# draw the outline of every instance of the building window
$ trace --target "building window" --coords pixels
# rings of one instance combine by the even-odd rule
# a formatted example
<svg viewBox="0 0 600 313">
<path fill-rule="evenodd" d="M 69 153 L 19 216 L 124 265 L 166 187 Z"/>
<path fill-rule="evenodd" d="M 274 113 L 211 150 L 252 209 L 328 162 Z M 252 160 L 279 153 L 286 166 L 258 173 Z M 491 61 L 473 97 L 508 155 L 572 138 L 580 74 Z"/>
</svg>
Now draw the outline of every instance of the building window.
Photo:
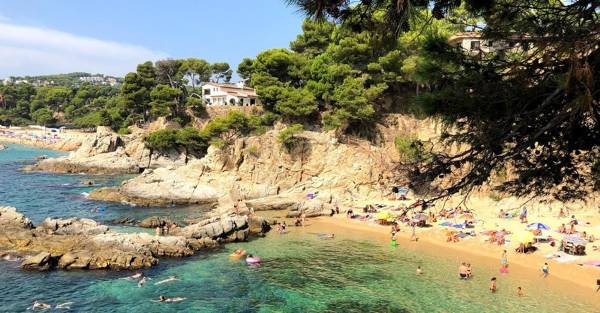
<svg viewBox="0 0 600 313">
<path fill-rule="evenodd" d="M 252 98 L 251 100 L 250 98 L 250 104 L 253 105 L 256 103 L 256 100 Z"/>
<path fill-rule="evenodd" d="M 211 93 L 210 89 L 204 89 L 204 95 L 210 95 Z"/>
<path fill-rule="evenodd" d="M 471 41 L 470 44 L 470 50 L 480 50 L 480 41 Z"/>
</svg>

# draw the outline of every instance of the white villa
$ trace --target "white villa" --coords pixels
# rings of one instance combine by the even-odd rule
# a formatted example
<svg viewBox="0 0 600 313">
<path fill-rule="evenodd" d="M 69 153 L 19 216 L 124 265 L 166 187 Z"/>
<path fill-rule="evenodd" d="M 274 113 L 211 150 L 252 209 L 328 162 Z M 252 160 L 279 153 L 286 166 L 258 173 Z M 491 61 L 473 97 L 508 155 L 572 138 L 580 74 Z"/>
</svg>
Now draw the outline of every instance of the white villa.
<svg viewBox="0 0 600 313">
<path fill-rule="evenodd" d="M 207 106 L 251 106 L 259 104 L 255 90 L 253 88 L 245 87 L 243 82 L 239 82 L 235 84 L 223 84 L 210 82 L 203 85 L 202 88 L 202 96 Z"/>
<path fill-rule="evenodd" d="M 530 43 L 527 41 L 531 39 L 528 35 L 515 35 L 505 40 L 501 40 L 494 41 L 481 38 L 481 33 L 477 32 L 462 32 L 454 35 L 448 39 L 448 43 L 453 46 L 459 46 L 464 50 L 471 54 L 488 53 L 494 52 L 497 53 L 502 53 L 508 51 L 527 51 L 530 47 Z"/>
</svg>

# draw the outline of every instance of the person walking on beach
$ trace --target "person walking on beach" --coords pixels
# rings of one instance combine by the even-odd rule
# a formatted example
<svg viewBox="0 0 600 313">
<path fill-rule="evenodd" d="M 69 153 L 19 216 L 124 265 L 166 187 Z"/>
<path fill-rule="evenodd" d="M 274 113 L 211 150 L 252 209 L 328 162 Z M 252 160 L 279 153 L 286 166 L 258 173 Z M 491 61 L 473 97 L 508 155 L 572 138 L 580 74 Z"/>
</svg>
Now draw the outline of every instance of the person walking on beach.
<svg viewBox="0 0 600 313">
<path fill-rule="evenodd" d="M 546 278 L 549 274 L 549 268 L 548 263 L 544 263 L 544 265 L 542 267 L 542 274 L 543 278 Z"/>
<path fill-rule="evenodd" d="M 520 215 L 520 222 L 523 223 L 527 223 L 527 219 L 528 211 L 526 207 L 523 207 Z"/>
<path fill-rule="evenodd" d="M 492 293 L 494 293 L 498 290 L 497 289 L 496 277 L 492 277 L 490 282 L 490 286 L 489 288 Z"/>
<path fill-rule="evenodd" d="M 392 247 L 396 247 L 397 245 L 397 237 L 396 232 L 392 232 L 391 239 L 391 245 Z"/>
<path fill-rule="evenodd" d="M 411 235 L 411 239 L 409 240 L 414 241 L 418 241 L 418 237 L 416 235 L 416 223 L 412 222 L 411 225 L 412 231 Z"/>
<path fill-rule="evenodd" d="M 500 272 L 503 273 L 508 273 L 508 265 L 507 254 L 507 250 L 503 250 L 503 252 L 501 258 L 501 265 Z"/>
</svg>

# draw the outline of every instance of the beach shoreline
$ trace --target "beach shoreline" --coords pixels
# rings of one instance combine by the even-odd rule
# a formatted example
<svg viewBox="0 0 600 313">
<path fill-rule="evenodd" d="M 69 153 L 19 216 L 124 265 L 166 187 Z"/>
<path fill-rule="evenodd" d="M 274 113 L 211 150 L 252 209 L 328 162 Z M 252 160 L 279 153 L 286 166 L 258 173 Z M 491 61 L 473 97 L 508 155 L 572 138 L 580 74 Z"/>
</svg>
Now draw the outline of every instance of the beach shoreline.
<svg viewBox="0 0 600 313">
<path fill-rule="evenodd" d="M 56 138 L 50 138 L 53 133 L 38 129 L 22 128 L 24 129 L 4 128 L 0 128 L 0 144 L 17 144 L 58 151 L 69 152 L 77 150 L 85 138 L 88 134 L 77 131 L 69 131 L 58 133 L 56 133 Z"/>
<path fill-rule="evenodd" d="M 516 279 L 539 280 L 540 283 L 547 284 L 553 289 L 572 296 L 584 299 L 600 306 L 600 293 L 596 293 L 596 279 L 600 279 L 600 272 L 597 268 L 580 266 L 575 264 L 563 264 L 547 260 L 540 254 L 517 254 L 507 248 L 511 274 L 503 275 L 498 272 L 500 267 L 500 258 L 503 248 L 495 245 L 464 241 L 453 243 L 445 242 L 444 236 L 438 233 L 439 229 L 432 228 L 418 231 L 418 241 L 410 241 L 411 233 L 409 228 L 403 227 L 397 236 L 398 240 L 398 249 L 406 249 L 417 252 L 422 251 L 430 255 L 437 256 L 456 262 L 457 272 L 448 275 L 457 275 L 459 262 L 468 262 L 472 264 L 476 273 L 478 268 L 486 268 L 497 272 L 502 279 Z M 340 234 L 356 238 L 388 242 L 390 238 L 390 227 L 382 226 L 349 219 L 341 215 L 331 217 L 320 217 L 309 220 L 306 227 L 296 227 L 292 229 L 304 232 L 318 232 Z M 551 270 L 549 278 L 542 278 L 540 269 L 544 262 L 548 262 Z"/>
</svg>

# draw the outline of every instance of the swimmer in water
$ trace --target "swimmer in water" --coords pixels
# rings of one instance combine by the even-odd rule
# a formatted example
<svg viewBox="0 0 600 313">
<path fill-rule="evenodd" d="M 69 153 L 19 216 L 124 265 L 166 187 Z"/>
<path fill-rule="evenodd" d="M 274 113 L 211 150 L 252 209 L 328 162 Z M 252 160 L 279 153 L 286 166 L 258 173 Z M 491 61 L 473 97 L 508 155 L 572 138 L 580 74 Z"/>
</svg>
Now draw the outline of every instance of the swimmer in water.
<svg viewBox="0 0 600 313">
<path fill-rule="evenodd" d="M 37 300 L 35 300 L 32 305 L 32 306 L 27 309 L 35 310 L 37 309 L 44 310 L 51 309 L 51 305 L 41 302 L 40 302 Z"/>
<path fill-rule="evenodd" d="M 138 283 L 138 288 L 141 288 L 146 282 L 146 281 L 150 279 L 150 278 L 143 276 Z"/>
<path fill-rule="evenodd" d="M 143 276 L 145 274 L 142 272 L 136 272 L 136 273 L 130 276 L 122 278 L 120 279 L 132 280 L 137 279 Z"/>
<path fill-rule="evenodd" d="M 421 266 L 418 266 L 416 270 L 416 275 L 422 275 L 422 271 Z"/>
<path fill-rule="evenodd" d="M 517 286 L 517 296 L 520 297 L 524 296 L 524 294 L 522 289 L 523 288 L 519 286 L 518 288 Z"/>
<path fill-rule="evenodd" d="M 181 297 L 167 298 L 166 297 L 161 295 L 158 301 L 154 300 L 150 300 L 153 302 L 177 302 L 185 300 L 186 298 Z"/>
<path fill-rule="evenodd" d="M 161 285 L 161 284 L 173 281 L 175 281 L 180 280 L 176 277 L 178 276 L 172 275 L 174 276 L 170 276 L 166 279 L 158 282 L 153 285 Z"/>
</svg>

